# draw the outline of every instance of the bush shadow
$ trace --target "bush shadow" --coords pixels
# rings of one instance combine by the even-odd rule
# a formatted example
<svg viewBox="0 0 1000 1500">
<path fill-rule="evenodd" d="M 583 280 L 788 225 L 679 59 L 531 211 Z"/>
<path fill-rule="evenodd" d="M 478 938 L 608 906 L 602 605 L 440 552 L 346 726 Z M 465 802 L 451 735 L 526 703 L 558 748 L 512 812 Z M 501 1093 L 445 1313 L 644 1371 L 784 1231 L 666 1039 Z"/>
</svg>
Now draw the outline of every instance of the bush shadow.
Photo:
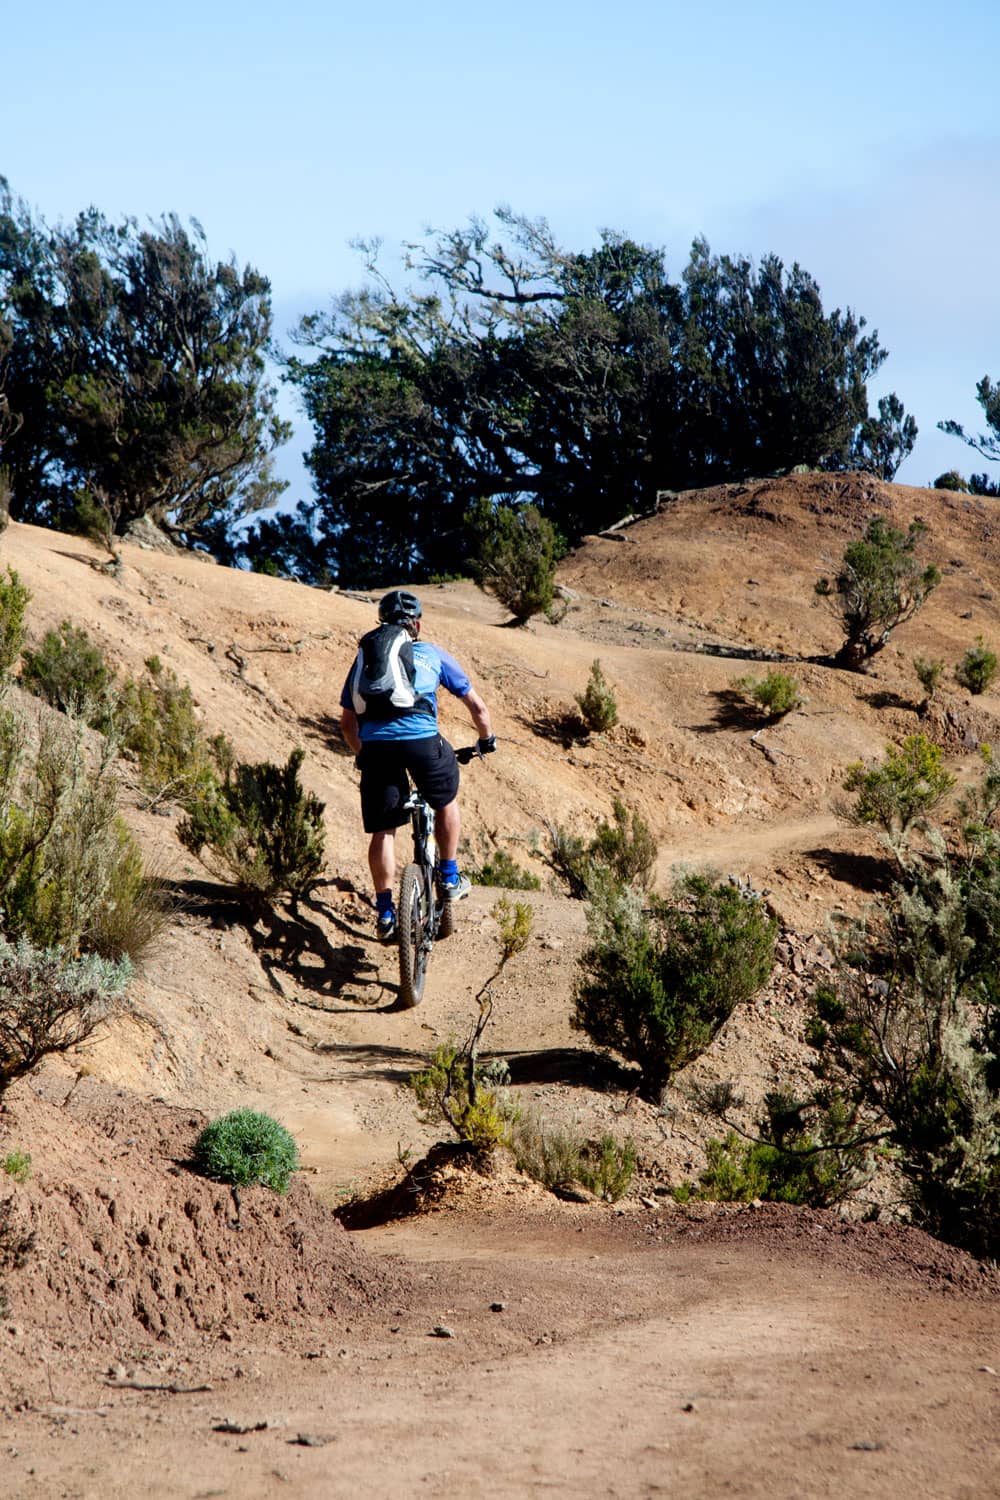
<svg viewBox="0 0 1000 1500">
<path fill-rule="evenodd" d="M 804 857 L 815 863 L 833 879 L 868 894 L 884 894 L 890 890 L 894 879 L 894 867 L 891 858 L 852 851 L 840 851 L 826 848 L 804 851 Z"/>
<path fill-rule="evenodd" d="M 533 1051 L 484 1053 L 484 1058 L 497 1057 L 507 1064 L 512 1085 L 554 1083 L 598 1091 L 629 1092 L 635 1089 L 640 1077 L 637 1070 L 605 1054 L 585 1048 L 562 1047 Z"/>
<path fill-rule="evenodd" d="M 579 714 L 571 710 L 561 710 L 530 716 L 518 716 L 518 721 L 534 735 L 553 742 L 565 749 L 571 749 L 574 745 L 586 742 L 590 738 L 590 734 Z"/>
<path fill-rule="evenodd" d="M 860 690 L 856 695 L 857 699 L 877 710 L 895 709 L 919 714 L 920 704 L 891 690 L 876 689 L 869 691 Z"/>
<path fill-rule="evenodd" d="M 740 693 L 732 689 L 719 689 L 711 694 L 717 700 L 713 718 L 707 723 L 692 725 L 691 729 L 697 732 L 712 733 L 728 730 L 752 730 L 764 727 L 770 720 L 754 706 L 748 703 Z"/>
</svg>

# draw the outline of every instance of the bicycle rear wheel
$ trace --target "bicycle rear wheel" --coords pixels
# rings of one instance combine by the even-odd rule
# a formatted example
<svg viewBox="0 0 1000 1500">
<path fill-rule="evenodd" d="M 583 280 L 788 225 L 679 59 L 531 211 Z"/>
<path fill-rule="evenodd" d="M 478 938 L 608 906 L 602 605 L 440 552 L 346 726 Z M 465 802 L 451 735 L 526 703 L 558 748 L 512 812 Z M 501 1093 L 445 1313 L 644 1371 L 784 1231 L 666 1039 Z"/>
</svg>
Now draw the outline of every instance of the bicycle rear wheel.
<svg viewBox="0 0 1000 1500">
<path fill-rule="evenodd" d="M 411 1008 L 419 1004 L 422 998 L 431 944 L 429 894 L 423 871 L 417 863 L 411 863 L 404 870 L 401 882 L 398 915 L 398 938 L 400 981 L 400 1002 L 404 1008 Z"/>
</svg>

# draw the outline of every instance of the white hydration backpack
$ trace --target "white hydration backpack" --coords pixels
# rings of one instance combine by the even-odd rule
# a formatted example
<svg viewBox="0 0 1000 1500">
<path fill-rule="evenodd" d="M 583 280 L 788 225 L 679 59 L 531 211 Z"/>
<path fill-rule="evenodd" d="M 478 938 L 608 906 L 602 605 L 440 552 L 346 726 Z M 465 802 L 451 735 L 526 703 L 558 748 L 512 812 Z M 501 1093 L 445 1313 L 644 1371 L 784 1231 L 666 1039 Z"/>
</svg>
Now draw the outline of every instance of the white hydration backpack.
<svg viewBox="0 0 1000 1500">
<path fill-rule="evenodd" d="M 412 637 L 407 629 L 397 624 L 383 623 L 360 638 L 357 658 L 350 679 L 350 691 L 355 712 L 370 719 L 383 720 L 427 709 L 431 706 L 428 700 L 419 696 L 415 686 L 415 668 Z"/>
</svg>

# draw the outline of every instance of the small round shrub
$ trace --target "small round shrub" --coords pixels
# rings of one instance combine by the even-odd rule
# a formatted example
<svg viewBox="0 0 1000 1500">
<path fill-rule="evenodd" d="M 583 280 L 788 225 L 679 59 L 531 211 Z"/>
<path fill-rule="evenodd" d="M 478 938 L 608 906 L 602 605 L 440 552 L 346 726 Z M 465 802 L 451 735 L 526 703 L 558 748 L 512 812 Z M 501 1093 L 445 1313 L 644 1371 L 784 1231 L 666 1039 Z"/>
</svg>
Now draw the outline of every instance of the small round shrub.
<svg viewBox="0 0 1000 1500">
<path fill-rule="evenodd" d="M 800 693 L 797 679 L 781 672 L 771 671 L 762 679 L 755 679 L 749 676 L 736 679 L 732 684 L 734 691 L 738 692 L 767 718 L 779 719 L 803 705 L 805 701 Z"/>
<path fill-rule="evenodd" d="M 979 635 L 975 646 L 968 649 L 955 669 L 955 680 L 972 695 L 978 695 L 984 693 L 997 675 L 998 661 L 996 654 L 985 646 L 983 636 Z"/>
<path fill-rule="evenodd" d="M 618 717 L 617 703 L 613 691 L 604 677 L 600 661 L 596 658 L 592 664 L 587 686 L 584 693 L 575 697 L 586 729 L 593 734 L 607 731 L 617 723 Z"/>
<path fill-rule="evenodd" d="M 918 657 L 913 659 L 913 667 L 920 683 L 926 693 L 928 700 L 933 699 L 944 671 L 944 662 L 939 659 L 926 659 Z"/>
<path fill-rule="evenodd" d="M 38 649 L 24 651 L 21 683 L 29 691 L 61 711 L 84 718 L 93 727 L 102 728 L 106 725 L 113 689 L 112 674 L 99 647 L 92 640 L 85 629 L 63 619 L 58 629 L 47 631 Z"/>
<path fill-rule="evenodd" d="M 289 1131 L 270 1116 L 247 1109 L 238 1109 L 212 1122 L 203 1130 L 195 1144 L 193 1155 L 198 1169 L 207 1177 L 236 1186 L 247 1186 L 258 1182 L 280 1193 L 287 1191 L 290 1176 L 298 1164 L 297 1146 Z"/>
</svg>

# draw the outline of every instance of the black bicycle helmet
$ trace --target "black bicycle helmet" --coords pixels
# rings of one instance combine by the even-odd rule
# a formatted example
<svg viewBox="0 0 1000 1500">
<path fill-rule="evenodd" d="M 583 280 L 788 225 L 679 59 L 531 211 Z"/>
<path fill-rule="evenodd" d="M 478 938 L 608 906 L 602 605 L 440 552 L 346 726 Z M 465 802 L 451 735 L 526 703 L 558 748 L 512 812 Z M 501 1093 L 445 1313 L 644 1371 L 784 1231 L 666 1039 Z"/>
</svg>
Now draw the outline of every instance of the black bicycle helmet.
<svg viewBox="0 0 1000 1500">
<path fill-rule="evenodd" d="M 411 592 L 396 589 L 389 592 L 381 600 L 379 606 L 379 617 L 383 622 L 403 624 L 408 624 L 422 616 L 422 609 L 419 599 Z"/>
</svg>

